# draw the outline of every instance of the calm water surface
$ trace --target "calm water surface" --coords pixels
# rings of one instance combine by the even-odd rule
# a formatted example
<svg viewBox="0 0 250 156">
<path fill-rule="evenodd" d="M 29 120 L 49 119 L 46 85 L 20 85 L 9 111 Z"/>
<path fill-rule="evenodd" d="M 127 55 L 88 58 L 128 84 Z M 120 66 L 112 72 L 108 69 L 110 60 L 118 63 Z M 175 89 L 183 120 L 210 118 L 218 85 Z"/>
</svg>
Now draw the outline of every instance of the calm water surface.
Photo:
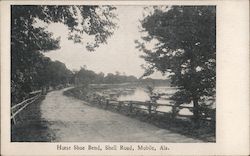
<svg viewBox="0 0 250 156">
<path fill-rule="evenodd" d="M 125 95 L 120 95 L 118 98 L 119 101 L 140 101 L 144 102 L 145 101 L 149 101 L 150 99 L 149 95 L 146 90 L 146 89 L 141 87 L 137 87 L 134 92 L 133 94 Z M 155 87 L 153 91 L 157 93 L 164 93 L 169 94 L 169 96 L 167 95 L 164 97 L 167 98 L 172 94 L 173 94 L 178 90 L 175 88 L 164 86 L 160 86 L 162 87 Z M 172 107 L 162 106 L 158 106 L 157 110 L 160 111 L 166 112 L 170 112 L 172 111 Z M 181 109 L 179 113 L 179 114 L 186 115 L 192 115 L 193 113 L 188 110 L 190 109 Z M 156 103 L 163 104 L 171 104 L 171 101 L 166 99 L 160 99 L 156 101 L 158 102 Z M 192 104 L 185 104 L 188 106 L 192 106 Z"/>
</svg>

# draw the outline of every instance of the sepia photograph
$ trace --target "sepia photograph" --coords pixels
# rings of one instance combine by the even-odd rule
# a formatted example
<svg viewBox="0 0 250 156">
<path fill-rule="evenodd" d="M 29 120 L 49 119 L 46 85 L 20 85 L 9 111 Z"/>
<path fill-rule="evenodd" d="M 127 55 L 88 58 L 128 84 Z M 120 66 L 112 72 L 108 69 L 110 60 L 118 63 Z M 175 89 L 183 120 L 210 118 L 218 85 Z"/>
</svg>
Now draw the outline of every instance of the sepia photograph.
<svg viewBox="0 0 250 156">
<path fill-rule="evenodd" d="M 11 40 L 11 79 L 10 83 L 11 93 L 10 113 L 11 133 L 11 142 L 110 142 L 175 143 L 216 143 L 216 5 L 210 5 L 59 5 L 11 5 Z"/>
</svg>

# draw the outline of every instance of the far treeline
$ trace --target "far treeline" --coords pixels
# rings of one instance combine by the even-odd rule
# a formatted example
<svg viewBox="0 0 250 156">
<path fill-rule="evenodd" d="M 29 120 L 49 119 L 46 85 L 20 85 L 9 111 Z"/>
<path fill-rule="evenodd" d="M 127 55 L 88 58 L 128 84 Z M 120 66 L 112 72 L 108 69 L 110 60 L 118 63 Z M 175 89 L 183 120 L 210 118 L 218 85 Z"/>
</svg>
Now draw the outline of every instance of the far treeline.
<svg viewBox="0 0 250 156">
<path fill-rule="evenodd" d="M 97 73 L 91 70 L 89 70 L 83 67 L 80 67 L 82 68 L 78 71 L 74 71 L 73 78 L 73 82 L 70 82 L 76 85 L 96 84 L 113 84 L 131 82 L 137 82 L 142 84 L 151 85 L 170 85 L 170 82 L 167 78 L 166 80 L 160 79 L 156 79 L 148 78 L 140 79 L 142 78 L 137 79 L 135 76 L 131 75 L 126 76 L 128 75 L 120 74 L 118 71 L 114 73 L 116 74 L 110 73 L 108 73 L 105 77 L 105 74 L 103 72 Z"/>
</svg>

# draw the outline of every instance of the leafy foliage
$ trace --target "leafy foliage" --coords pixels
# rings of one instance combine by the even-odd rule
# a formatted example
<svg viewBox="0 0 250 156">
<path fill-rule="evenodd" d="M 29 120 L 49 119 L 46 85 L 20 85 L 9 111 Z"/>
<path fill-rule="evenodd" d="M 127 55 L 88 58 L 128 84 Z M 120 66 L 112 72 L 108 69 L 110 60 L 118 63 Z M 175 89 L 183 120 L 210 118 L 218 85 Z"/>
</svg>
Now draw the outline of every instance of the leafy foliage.
<svg viewBox="0 0 250 156">
<path fill-rule="evenodd" d="M 69 33 L 69 39 L 72 39 L 75 43 L 84 42 L 84 38 L 82 36 L 86 34 L 94 37 L 94 43 L 88 43 L 88 48 L 92 50 L 97 47 L 102 43 L 106 43 L 107 38 L 111 36 L 116 25 L 113 20 L 117 16 L 112 12 L 116 7 L 108 6 L 84 6 L 80 5 L 76 6 L 65 5 L 61 6 L 50 6 L 42 5 L 44 6 L 34 5 L 25 6 L 21 5 L 13 5 L 12 8 L 12 37 L 17 40 L 22 42 L 27 46 L 34 42 L 36 49 L 32 50 L 40 50 L 45 51 L 50 50 L 54 48 L 59 48 L 56 44 L 58 40 L 53 40 L 51 37 L 51 33 L 44 31 L 44 28 L 35 28 L 33 24 L 36 23 L 37 19 L 41 20 L 46 23 L 55 23 L 59 22 L 64 24 L 68 27 Z"/>
<path fill-rule="evenodd" d="M 116 72 L 116 74 L 110 73 L 108 73 L 105 77 L 105 74 L 101 72 L 102 73 L 98 73 L 98 74 L 91 70 L 85 69 L 87 68 L 82 67 L 79 71 L 75 71 L 74 76 L 75 83 L 78 85 L 85 85 L 93 83 L 105 83 L 110 84 L 119 83 L 132 82 L 136 82 L 137 80 L 137 78 L 131 75 L 129 76 L 124 75 L 120 75 L 119 72 Z"/>
<path fill-rule="evenodd" d="M 64 76 L 69 77 L 70 73 L 66 68 L 64 64 L 57 62 L 52 62 L 47 58 L 45 58 L 41 52 L 45 52 L 59 48 L 60 38 L 54 38 L 52 33 L 47 31 L 44 27 L 35 27 L 34 25 L 40 20 L 48 24 L 53 23 L 62 23 L 69 28 L 69 39 L 73 40 L 76 43 L 85 43 L 87 44 L 86 48 L 90 51 L 94 51 L 100 44 L 107 42 L 107 38 L 111 36 L 116 25 L 113 20 L 117 16 L 112 12 L 115 8 L 111 6 L 79 6 L 64 5 L 60 6 L 50 5 L 12 5 L 11 8 L 11 83 L 12 103 L 16 103 L 26 97 L 29 92 L 36 89 L 39 89 L 47 83 L 51 85 L 58 85 L 57 81 L 61 83 L 68 81 Z M 85 35 L 93 37 L 93 42 L 89 42 L 82 37 Z"/>
<path fill-rule="evenodd" d="M 155 7 L 153 9 L 141 22 L 142 41 L 136 41 L 138 49 L 144 52 L 143 58 L 148 62 L 148 67 L 146 73 L 152 73 L 152 70 L 157 70 L 163 73 L 171 73 L 170 76 L 172 85 L 180 87 L 180 91 L 175 94 L 172 98 L 177 105 L 193 102 L 194 104 L 194 114 L 196 119 L 200 116 L 199 107 L 202 97 L 207 96 L 215 96 L 216 74 L 216 21 L 215 6 L 171 6 L 173 7 L 163 9 Z M 153 49 L 147 48 L 147 44 L 152 42 L 157 41 Z"/>
</svg>

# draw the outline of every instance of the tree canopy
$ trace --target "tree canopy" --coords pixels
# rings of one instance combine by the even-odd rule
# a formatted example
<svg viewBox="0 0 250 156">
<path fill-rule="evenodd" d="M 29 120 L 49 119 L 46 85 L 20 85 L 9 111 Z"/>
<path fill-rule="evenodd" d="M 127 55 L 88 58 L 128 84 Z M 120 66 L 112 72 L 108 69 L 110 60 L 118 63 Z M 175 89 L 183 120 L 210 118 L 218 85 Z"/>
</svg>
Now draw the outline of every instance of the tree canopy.
<svg viewBox="0 0 250 156">
<path fill-rule="evenodd" d="M 94 48 L 99 46 L 99 44 L 107 42 L 107 38 L 111 36 L 116 25 L 113 20 L 116 16 L 113 11 L 116 7 L 108 6 L 98 6 L 68 5 L 56 6 L 52 5 L 48 6 L 44 5 L 31 5 L 27 6 L 23 5 L 13 5 L 11 9 L 11 17 L 12 43 L 13 45 L 16 42 L 20 42 L 26 47 L 32 48 L 34 50 L 48 51 L 58 47 L 58 43 L 59 39 L 52 39 L 52 33 L 45 31 L 45 29 L 41 27 L 37 28 L 33 25 L 39 20 L 40 20 L 48 24 L 53 23 L 61 23 L 65 24 L 68 28 L 69 32 L 69 39 L 73 40 L 74 42 L 79 43 L 87 42 L 87 46 L 88 50 L 94 50 Z M 89 35 L 94 37 L 94 43 L 88 43 L 83 37 L 84 34 Z"/>
<path fill-rule="evenodd" d="M 48 32 L 44 27 L 34 25 L 40 20 L 47 24 L 54 23 L 63 23 L 68 29 L 68 39 L 72 40 L 76 43 L 85 43 L 87 51 L 93 51 L 101 44 L 106 43 L 108 38 L 113 34 L 116 24 L 113 20 L 116 16 L 114 13 L 115 8 L 111 6 L 66 5 L 12 5 L 11 8 L 11 90 L 13 97 L 21 97 L 19 99 L 32 90 L 41 88 L 44 82 L 48 82 L 41 78 L 47 79 L 48 77 L 55 78 L 56 71 L 50 72 L 41 70 L 44 69 L 53 70 L 48 68 L 48 64 L 54 67 L 63 67 L 61 68 L 55 68 L 66 72 L 65 66 L 58 62 L 52 63 L 49 59 L 44 57 L 42 53 L 60 48 L 60 38 L 55 38 L 52 32 Z M 83 36 L 90 36 L 94 39 L 90 41 Z M 19 100 L 14 100 L 11 102 L 15 102 Z"/>
<path fill-rule="evenodd" d="M 157 70 L 163 73 L 169 73 L 172 85 L 177 86 L 181 89 L 178 92 L 174 94 L 172 98 L 175 102 L 176 105 L 193 102 L 194 104 L 194 115 L 197 119 L 201 113 L 200 105 L 205 104 L 201 101 L 206 97 L 210 97 L 215 96 L 216 74 L 216 10 L 215 6 L 172 6 L 163 9 L 161 8 L 154 7 L 152 12 L 147 15 L 141 22 L 142 39 L 136 42 L 139 49 L 144 52 L 143 58 L 145 59 L 148 64 L 145 75 L 151 74 L 153 70 Z M 153 49 L 146 48 L 149 43 L 155 43 Z"/>
</svg>

